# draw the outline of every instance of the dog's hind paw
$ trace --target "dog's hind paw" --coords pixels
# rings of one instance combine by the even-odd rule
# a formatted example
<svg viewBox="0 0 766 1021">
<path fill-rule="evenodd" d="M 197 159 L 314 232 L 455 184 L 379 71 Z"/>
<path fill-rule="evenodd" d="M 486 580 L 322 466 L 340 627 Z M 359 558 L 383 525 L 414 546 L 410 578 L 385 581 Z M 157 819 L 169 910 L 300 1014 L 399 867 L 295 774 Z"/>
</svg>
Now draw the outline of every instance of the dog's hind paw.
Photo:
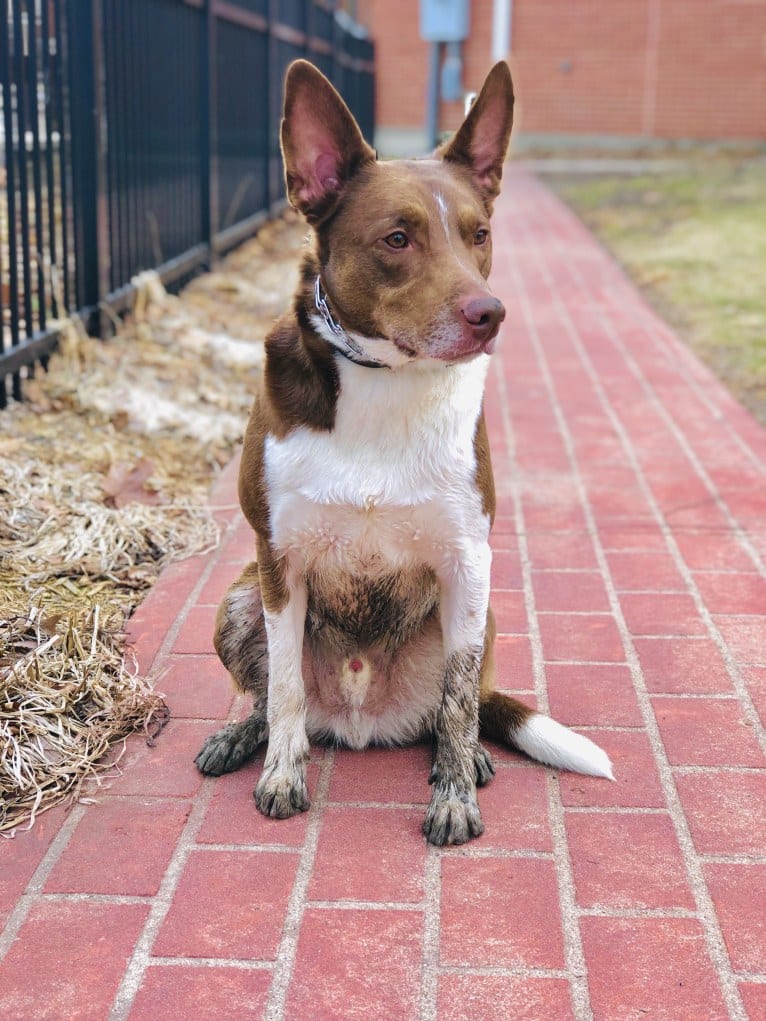
<svg viewBox="0 0 766 1021">
<path fill-rule="evenodd" d="M 433 793 L 423 824 L 423 831 L 428 841 L 437 846 L 452 844 L 462 844 L 479 835 L 485 830 L 476 797 L 467 792 L 461 795 L 456 792 L 454 788 L 448 793 L 437 788 Z"/>
<path fill-rule="evenodd" d="M 481 744 L 477 744 L 474 756 L 474 763 L 476 775 L 476 785 L 480 787 L 487 786 L 495 776 L 495 768 L 490 754 Z"/>
<path fill-rule="evenodd" d="M 274 769 L 265 769 L 254 791 L 256 805 L 260 812 L 269 817 L 281 819 L 288 818 L 300 812 L 306 811 L 310 806 L 304 766 L 296 767 L 287 772 L 278 772 Z"/>
<path fill-rule="evenodd" d="M 200 771 L 206 775 L 219 776 L 224 773 L 236 770 L 255 754 L 258 747 L 267 737 L 265 721 L 252 716 L 243 721 L 232 723 L 207 738 L 194 761 Z"/>
</svg>

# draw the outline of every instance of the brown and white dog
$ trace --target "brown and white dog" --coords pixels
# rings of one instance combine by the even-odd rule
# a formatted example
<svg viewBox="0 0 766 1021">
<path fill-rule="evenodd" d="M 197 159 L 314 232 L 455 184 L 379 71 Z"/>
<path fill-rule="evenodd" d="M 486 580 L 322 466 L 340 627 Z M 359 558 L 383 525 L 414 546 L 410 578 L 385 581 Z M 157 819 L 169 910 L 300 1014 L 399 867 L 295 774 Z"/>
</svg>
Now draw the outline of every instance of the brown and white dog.
<svg viewBox="0 0 766 1021">
<path fill-rule="evenodd" d="M 514 91 L 506 64 L 497 63 L 455 137 L 428 159 L 379 162 L 338 93 L 312 64 L 297 60 L 288 70 L 281 137 L 289 199 L 314 228 L 315 248 L 305 256 L 293 310 L 278 321 L 266 340 L 265 372 L 246 432 L 240 478 L 241 508 L 255 532 L 257 563 L 250 564 L 226 594 L 216 624 L 215 649 L 240 688 L 254 696 L 253 715 L 209 737 L 195 761 L 202 772 L 215 775 L 238 768 L 268 739 L 264 768 L 254 793 L 263 814 L 282 818 L 307 809 L 306 764 L 311 738 L 359 749 L 372 744 L 395 745 L 431 737 L 435 740 L 431 799 L 422 828 L 430 843 L 462 843 L 484 830 L 475 791 L 495 772 L 478 732 L 555 766 L 611 777 L 610 760 L 594 743 L 494 689 L 489 533 L 496 502 L 482 403 L 486 372 L 505 310 L 486 285 L 491 263 L 490 214 L 499 186 L 511 128 Z"/>
</svg>

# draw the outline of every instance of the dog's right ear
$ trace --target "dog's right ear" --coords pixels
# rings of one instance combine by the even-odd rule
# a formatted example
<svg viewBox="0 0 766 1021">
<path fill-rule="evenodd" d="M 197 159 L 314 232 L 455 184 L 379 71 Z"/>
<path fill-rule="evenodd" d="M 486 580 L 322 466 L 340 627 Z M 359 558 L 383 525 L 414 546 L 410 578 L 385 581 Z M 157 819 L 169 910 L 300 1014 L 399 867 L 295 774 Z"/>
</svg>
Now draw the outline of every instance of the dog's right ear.
<svg viewBox="0 0 766 1021">
<path fill-rule="evenodd" d="M 366 163 L 376 159 L 375 151 L 366 143 L 356 122 L 342 98 L 323 74 L 307 60 L 296 60 L 289 67 L 285 83 L 284 115 L 281 124 L 281 142 L 288 198 L 292 206 L 304 214 L 310 223 L 316 224 L 332 212 L 348 180 Z"/>
<path fill-rule="evenodd" d="M 465 119 L 453 138 L 435 152 L 446 162 L 460 165 L 469 170 L 474 185 L 482 195 L 489 213 L 500 189 L 500 183 L 512 127 L 514 99 L 512 79 L 508 65 L 502 60 L 492 68 L 477 98 L 468 111 Z"/>
</svg>

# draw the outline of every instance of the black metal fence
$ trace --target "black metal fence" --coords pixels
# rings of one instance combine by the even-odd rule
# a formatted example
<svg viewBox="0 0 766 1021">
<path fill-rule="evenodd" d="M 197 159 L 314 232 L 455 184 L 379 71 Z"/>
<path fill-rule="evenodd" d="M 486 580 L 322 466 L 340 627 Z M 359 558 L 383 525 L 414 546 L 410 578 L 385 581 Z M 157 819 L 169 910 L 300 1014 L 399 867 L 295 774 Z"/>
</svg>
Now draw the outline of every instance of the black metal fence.
<svg viewBox="0 0 766 1021">
<path fill-rule="evenodd" d="M 132 278 L 143 269 L 157 268 L 166 284 L 178 281 L 254 232 L 284 201 L 278 141 L 282 80 L 288 62 L 306 56 L 324 71 L 344 95 L 368 138 L 372 138 L 374 111 L 374 47 L 363 31 L 329 0 L 0 0 L 0 145 L 4 158 L 0 176 L 0 405 L 21 397 L 22 381 L 55 347 L 61 318 L 78 314 L 93 333 L 105 331 L 104 308 L 119 312 L 129 302 Z"/>
</svg>

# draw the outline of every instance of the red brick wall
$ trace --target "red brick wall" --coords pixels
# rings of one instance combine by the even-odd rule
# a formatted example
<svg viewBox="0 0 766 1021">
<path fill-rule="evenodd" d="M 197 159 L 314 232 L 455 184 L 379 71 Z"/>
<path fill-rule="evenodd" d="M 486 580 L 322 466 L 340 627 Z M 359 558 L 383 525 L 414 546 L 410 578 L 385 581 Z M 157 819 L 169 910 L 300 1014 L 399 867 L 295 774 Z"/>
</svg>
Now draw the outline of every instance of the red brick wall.
<svg viewBox="0 0 766 1021">
<path fill-rule="evenodd" d="M 766 0 L 514 0 L 511 61 L 518 99 L 517 126 L 527 133 L 573 133 L 671 138 L 766 138 Z M 420 127 L 425 123 L 428 46 L 419 39 L 418 0 L 360 0 L 359 5 L 376 39 L 378 67 L 378 124 L 383 127 Z M 477 89 L 491 63 L 492 0 L 471 0 L 471 36 L 464 48 L 466 89 Z M 460 104 L 442 105 L 441 128 L 454 128 L 461 116 Z"/>
<path fill-rule="evenodd" d="M 644 84 L 647 7 L 650 0 L 568 0 L 515 0 L 512 34 L 512 63 L 519 99 L 518 124 L 524 131 L 632 135 L 642 133 L 642 101 Z"/>
<path fill-rule="evenodd" d="M 664 0 L 662 7 L 661 42 L 657 69 L 656 134 L 662 137 L 743 137 L 766 138 L 766 1 L 755 0 Z"/>
</svg>

